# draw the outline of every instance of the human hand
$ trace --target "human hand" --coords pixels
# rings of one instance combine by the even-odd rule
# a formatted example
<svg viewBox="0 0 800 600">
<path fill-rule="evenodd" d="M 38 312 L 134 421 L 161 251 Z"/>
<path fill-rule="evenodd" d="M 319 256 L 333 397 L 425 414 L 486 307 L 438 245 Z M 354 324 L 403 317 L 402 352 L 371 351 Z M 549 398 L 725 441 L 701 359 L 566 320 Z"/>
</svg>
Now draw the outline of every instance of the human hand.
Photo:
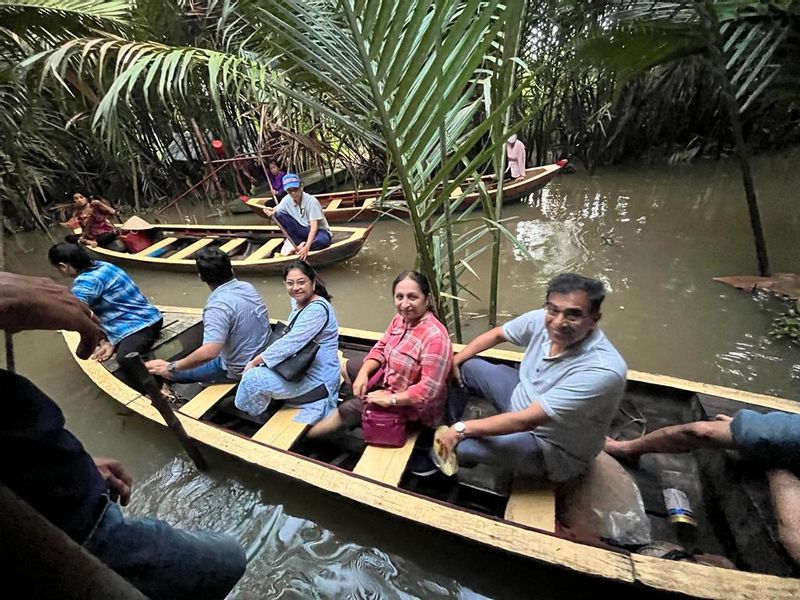
<svg viewBox="0 0 800 600">
<path fill-rule="evenodd" d="M 133 481 L 132 477 L 118 460 L 109 458 L 95 457 L 94 462 L 109 491 L 112 500 L 118 500 L 122 506 L 126 506 L 130 500 L 131 488 Z"/>
<path fill-rule="evenodd" d="M 365 400 L 370 403 L 375 404 L 382 407 L 388 407 L 392 405 L 391 399 L 393 395 L 391 391 L 384 389 L 376 390 L 367 394 Z"/>
<path fill-rule="evenodd" d="M 260 365 L 264 364 L 264 361 L 260 354 L 250 361 L 249 361 L 242 372 L 246 372 L 252 368 Z"/>
<path fill-rule="evenodd" d="M 102 336 L 97 319 L 89 307 L 75 298 L 69 289 L 46 278 L 24 276 L 0 271 L 0 328 L 11 333 L 34 329 L 51 330 L 63 329 L 80 332 L 81 340 L 76 353 L 82 359 L 89 358 L 97 346 Z"/>
<path fill-rule="evenodd" d="M 170 374 L 168 370 L 169 362 L 164 360 L 158 359 L 154 359 L 145 362 L 145 366 L 149 373 L 166 379 L 170 379 Z"/>
<path fill-rule="evenodd" d="M 357 375 L 355 380 L 352 385 L 353 393 L 355 397 L 360 398 L 366 397 L 368 384 L 369 379 L 367 375 L 360 372 Z"/>
<path fill-rule="evenodd" d="M 102 339 L 95 350 L 91 356 L 91 359 L 101 362 L 108 360 L 114 353 L 114 347 L 107 339 Z"/>
<path fill-rule="evenodd" d="M 449 454 L 453 452 L 460 441 L 457 433 L 453 427 L 450 427 L 438 433 L 434 436 L 434 447 L 438 447 L 438 451 L 442 459 L 447 460 Z"/>
</svg>

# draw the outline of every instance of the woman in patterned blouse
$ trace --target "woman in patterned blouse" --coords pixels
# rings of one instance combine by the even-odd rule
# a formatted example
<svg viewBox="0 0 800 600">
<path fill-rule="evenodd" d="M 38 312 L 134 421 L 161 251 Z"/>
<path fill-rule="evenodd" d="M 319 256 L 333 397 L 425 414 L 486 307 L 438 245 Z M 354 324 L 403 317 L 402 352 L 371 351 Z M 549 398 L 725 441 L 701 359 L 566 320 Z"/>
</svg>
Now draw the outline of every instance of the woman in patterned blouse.
<svg viewBox="0 0 800 600">
<path fill-rule="evenodd" d="M 435 428 L 442 422 L 447 391 L 447 383 L 452 361 L 452 348 L 447 330 L 432 312 L 432 302 L 429 283 L 423 274 L 413 271 L 404 271 L 397 276 L 391 286 L 397 312 L 383 336 L 365 357 L 361 365 L 349 360 L 347 374 L 357 373 L 353 381 L 353 398 L 345 401 L 334 412 L 310 429 L 308 435 L 315 438 L 340 428 L 360 424 L 364 403 L 370 403 L 383 407 L 401 407 L 409 422 L 417 421 L 430 428 Z"/>
</svg>

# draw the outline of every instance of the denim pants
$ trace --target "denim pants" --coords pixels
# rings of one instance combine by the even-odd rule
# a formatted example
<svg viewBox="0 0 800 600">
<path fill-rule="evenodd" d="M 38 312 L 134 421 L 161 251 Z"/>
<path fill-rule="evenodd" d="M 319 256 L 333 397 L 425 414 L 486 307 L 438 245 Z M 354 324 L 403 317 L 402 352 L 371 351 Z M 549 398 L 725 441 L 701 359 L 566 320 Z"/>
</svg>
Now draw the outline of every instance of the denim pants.
<svg viewBox="0 0 800 600">
<path fill-rule="evenodd" d="M 310 231 L 310 227 L 301 224 L 290 215 L 283 211 L 278 210 L 274 212 L 274 217 L 280 224 L 289 236 L 294 244 L 297 245 L 306 241 Z M 330 246 L 332 240 L 331 235 L 328 231 L 320 228 L 317 232 L 311 246 L 310 250 L 318 250 Z"/>
<path fill-rule="evenodd" d="M 247 562 L 244 550 L 237 540 L 228 535 L 211 532 L 181 530 L 173 528 L 163 521 L 151 518 L 125 519 L 118 505 L 109 501 L 100 519 L 84 544 L 84 548 L 128 581 L 152 600 L 223 600 L 244 573 Z"/>
<path fill-rule="evenodd" d="M 222 383 L 233 382 L 234 380 L 229 378 L 226 370 L 223 365 L 222 358 L 219 356 L 214 359 L 194 368 L 180 371 L 171 374 L 170 381 L 177 383 Z"/>
<path fill-rule="evenodd" d="M 532 477 L 547 477 L 541 445 L 530 431 L 509 434 L 465 439 L 456 446 L 456 452 L 459 463 L 465 466 L 472 464 L 486 464 L 501 468 L 501 470 Z M 482 359 L 473 358 L 464 362 L 460 368 L 463 383 L 470 391 L 477 392 L 493 404 L 499 412 L 512 412 L 510 401 L 513 392 L 519 382 L 519 371 L 506 365 L 496 365 Z"/>
</svg>

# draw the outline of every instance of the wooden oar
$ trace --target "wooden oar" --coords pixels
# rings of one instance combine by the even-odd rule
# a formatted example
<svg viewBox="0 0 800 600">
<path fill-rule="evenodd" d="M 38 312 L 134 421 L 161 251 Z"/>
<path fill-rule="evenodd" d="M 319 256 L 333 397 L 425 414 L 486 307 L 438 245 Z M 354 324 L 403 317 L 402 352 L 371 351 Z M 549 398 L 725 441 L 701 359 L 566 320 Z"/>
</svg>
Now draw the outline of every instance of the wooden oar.
<svg viewBox="0 0 800 600">
<path fill-rule="evenodd" d="M 133 352 L 126 355 L 126 359 L 131 360 L 132 374 L 150 399 L 152 404 L 159 412 L 169 428 L 174 432 L 180 443 L 199 470 L 203 471 L 207 470 L 207 464 L 194 442 L 187 434 L 181 423 L 175 415 L 167 400 L 162 393 L 160 387 L 155 379 L 148 371 L 138 352 Z"/>
</svg>

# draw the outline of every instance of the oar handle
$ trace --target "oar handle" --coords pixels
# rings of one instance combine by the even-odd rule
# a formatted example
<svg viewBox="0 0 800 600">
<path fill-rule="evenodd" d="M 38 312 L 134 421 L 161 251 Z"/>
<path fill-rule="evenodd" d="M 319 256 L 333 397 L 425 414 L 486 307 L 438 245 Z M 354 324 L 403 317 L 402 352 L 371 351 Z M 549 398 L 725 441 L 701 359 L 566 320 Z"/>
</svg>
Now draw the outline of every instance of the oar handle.
<svg viewBox="0 0 800 600">
<path fill-rule="evenodd" d="M 188 435 L 163 394 L 157 381 L 148 371 L 139 353 L 131 352 L 124 357 L 130 361 L 132 375 L 143 389 L 170 429 L 174 432 L 182 446 L 199 470 L 203 471 L 207 470 L 207 464 L 193 440 Z"/>
</svg>

